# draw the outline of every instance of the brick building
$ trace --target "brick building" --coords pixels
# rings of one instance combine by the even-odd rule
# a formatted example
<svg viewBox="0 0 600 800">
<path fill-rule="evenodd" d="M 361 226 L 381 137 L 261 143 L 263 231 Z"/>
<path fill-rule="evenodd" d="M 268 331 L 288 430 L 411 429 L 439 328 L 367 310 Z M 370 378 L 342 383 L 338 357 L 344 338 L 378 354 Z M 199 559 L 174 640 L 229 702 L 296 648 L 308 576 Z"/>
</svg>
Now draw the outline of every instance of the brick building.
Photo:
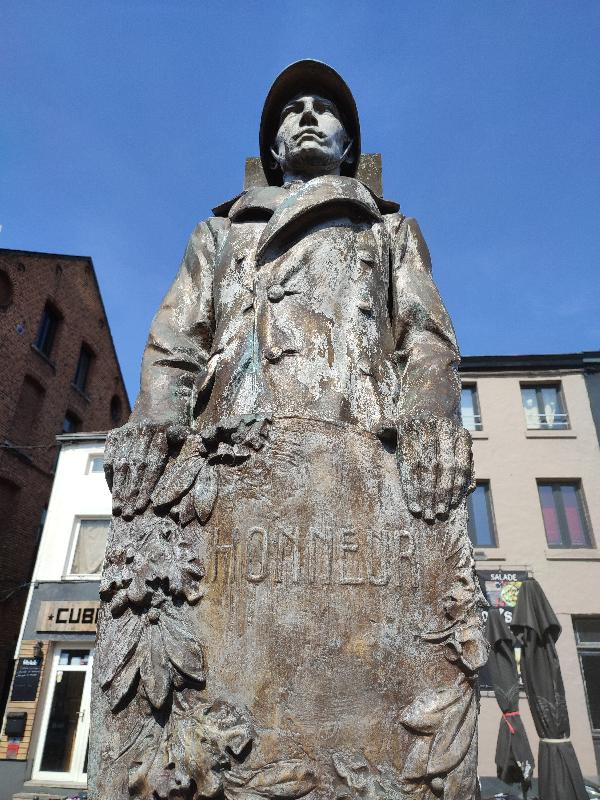
<svg viewBox="0 0 600 800">
<path fill-rule="evenodd" d="M 57 456 L 56 434 L 81 430 L 109 430 L 127 418 L 130 407 L 91 258 L 0 249 L 0 462 L 0 711 L 4 705 L 16 642 L 41 529 L 50 493 Z"/>
</svg>

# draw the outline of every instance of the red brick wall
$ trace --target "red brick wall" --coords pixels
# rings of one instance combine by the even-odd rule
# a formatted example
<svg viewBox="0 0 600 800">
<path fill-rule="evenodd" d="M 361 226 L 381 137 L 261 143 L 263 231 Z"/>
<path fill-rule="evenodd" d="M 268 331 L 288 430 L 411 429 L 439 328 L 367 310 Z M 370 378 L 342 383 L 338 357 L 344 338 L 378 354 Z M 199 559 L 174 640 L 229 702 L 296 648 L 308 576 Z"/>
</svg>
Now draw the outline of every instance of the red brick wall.
<svg viewBox="0 0 600 800">
<path fill-rule="evenodd" d="M 0 508 L 0 696 L 7 668 L 11 665 L 27 592 L 26 585 L 30 578 L 37 548 L 37 538 L 41 516 L 49 498 L 56 455 L 55 436 L 62 431 L 65 414 L 69 412 L 80 420 L 81 431 L 105 431 L 115 426 L 110 413 L 112 396 L 120 398 L 125 422 L 130 409 L 90 259 L 83 257 L 52 255 L 0 249 L 1 302 L 6 300 L 6 283 L 2 280 L 4 272 L 12 284 L 12 299 L 0 309 L 0 479 L 7 479 L 20 488 L 13 502 L 8 491 L 0 491 L 0 503 L 11 503 L 12 509 Z M 62 314 L 49 361 L 33 348 L 45 305 L 49 301 Z M 44 389 L 39 417 L 29 430 L 21 423 L 29 408 L 20 407 L 26 375 Z M 72 384 L 83 342 L 94 354 L 84 397 Z M 6 447 L 6 441 L 19 445 L 36 445 L 20 452 Z M 25 391 L 26 405 L 31 406 L 30 392 Z"/>
</svg>

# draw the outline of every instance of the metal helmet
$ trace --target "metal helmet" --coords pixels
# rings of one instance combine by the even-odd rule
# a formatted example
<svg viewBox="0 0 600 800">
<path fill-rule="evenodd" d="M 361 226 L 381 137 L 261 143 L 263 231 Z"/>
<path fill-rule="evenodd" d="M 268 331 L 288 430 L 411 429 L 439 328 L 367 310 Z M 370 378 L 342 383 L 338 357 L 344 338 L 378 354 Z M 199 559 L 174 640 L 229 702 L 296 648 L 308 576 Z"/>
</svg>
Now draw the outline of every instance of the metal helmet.
<svg viewBox="0 0 600 800">
<path fill-rule="evenodd" d="M 356 174 L 361 150 L 360 141 L 360 123 L 354 98 L 348 86 L 339 74 L 331 66 L 317 60 L 305 59 L 293 63 L 287 67 L 277 76 L 267 95 L 262 112 L 259 137 L 260 155 L 264 172 L 269 185 L 281 185 L 283 181 L 281 170 L 278 165 L 274 165 L 271 151 L 280 122 L 282 110 L 291 99 L 301 93 L 314 93 L 322 96 L 335 103 L 345 128 L 352 141 L 351 162 L 344 162 L 341 166 L 341 174 L 352 177 Z"/>
</svg>

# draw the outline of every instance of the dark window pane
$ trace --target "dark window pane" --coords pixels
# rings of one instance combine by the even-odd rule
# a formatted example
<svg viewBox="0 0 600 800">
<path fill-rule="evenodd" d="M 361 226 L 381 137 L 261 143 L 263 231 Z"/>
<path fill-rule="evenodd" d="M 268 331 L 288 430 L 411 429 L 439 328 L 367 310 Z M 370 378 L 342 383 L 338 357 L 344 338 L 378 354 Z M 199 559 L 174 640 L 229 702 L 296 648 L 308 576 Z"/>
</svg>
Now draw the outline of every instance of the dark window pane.
<svg viewBox="0 0 600 800">
<path fill-rule="evenodd" d="M 595 643 L 600 644 L 600 617 L 590 617 L 588 618 L 578 618 L 574 620 L 574 625 L 578 644 L 579 643 Z"/>
<path fill-rule="evenodd" d="M 593 729 L 600 730 L 600 652 L 588 652 L 580 653 L 581 662 L 589 710 Z"/>
<path fill-rule="evenodd" d="M 8 537 L 11 533 L 11 527 L 14 523 L 16 516 L 17 506 L 19 498 L 20 490 L 19 486 L 4 478 L 0 478 L 0 518 L 2 521 L 2 531 Z"/>
<path fill-rule="evenodd" d="M 45 392 L 44 388 L 32 377 L 26 376 L 23 382 L 12 422 L 8 432 L 8 437 L 15 445 L 28 445 L 35 444 L 38 425 L 41 415 Z"/>
<path fill-rule="evenodd" d="M 0 270 L 0 307 L 4 308 L 9 306 L 12 302 L 13 296 L 13 285 L 11 280 L 6 271 Z"/>
<path fill-rule="evenodd" d="M 590 538 L 583 506 L 582 491 L 579 482 L 550 482 L 546 483 L 538 483 L 538 487 L 548 546 L 571 548 L 590 546 Z"/>
<path fill-rule="evenodd" d="M 77 416 L 71 412 L 67 412 L 64 419 L 63 424 L 62 433 L 73 433 L 78 431 L 81 422 Z"/>
<path fill-rule="evenodd" d="M 57 674 L 52 703 L 47 729 L 40 769 L 44 771 L 59 772 L 70 772 L 78 723 L 86 671 L 80 671 L 59 671 Z"/>
<path fill-rule="evenodd" d="M 553 488 L 551 484 L 539 484 L 539 490 L 540 500 L 548 545 L 552 547 L 561 546 L 562 542 L 558 516 L 554 500 Z"/>
<path fill-rule="evenodd" d="M 496 546 L 495 538 L 492 519 L 488 484 L 480 483 L 476 487 L 473 493 L 469 495 L 468 502 L 469 522 L 468 526 L 469 530 L 469 535 L 473 544 L 477 546 Z"/>
<path fill-rule="evenodd" d="M 122 416 L 122 404 L 121 400 L 118 395 L 114 395 L 111 400 L 110 405 L 110 413 L 112 422 L 117 425 L 121 422 Z"/>
<path fill-rule="evenodd" d="M 35 343 L 36 347 L 48 357 L 50 356 L 54 342 L 55 336 L 59 321 L 59 314 L 49 305 L 45 306 Z"/>
<path fill-rule="evenodd" d="M 93 355 L 89 349 L 84 345 L 81 349 L 78 363 L 74 379 L 74 384 L 80 391 L 84 392 L 86 388 Z"/>
<path fill-rule="evenodd" d="M 571 545 L 584 547 L 588 545 L 582 512 L 576 487 L 572 485 L 564 485 L 561 488 L 567 526 Z"/>
</svg>

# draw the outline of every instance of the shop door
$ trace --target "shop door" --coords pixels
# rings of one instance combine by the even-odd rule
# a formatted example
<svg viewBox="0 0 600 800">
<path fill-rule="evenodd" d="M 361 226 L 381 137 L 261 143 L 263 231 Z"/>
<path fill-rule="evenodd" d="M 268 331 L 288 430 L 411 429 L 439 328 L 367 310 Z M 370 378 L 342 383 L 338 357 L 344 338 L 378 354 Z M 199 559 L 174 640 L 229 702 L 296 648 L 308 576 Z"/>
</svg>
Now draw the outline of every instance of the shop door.
<svg viewBox="0 0 600 800">
<path fill-rule="evenodd" d="M 42 721 L 41 735 L 34 765 L 34 779 L 80 783 L 86 782 L 91 682 L 92 650 L 69 646 L 56 648 L 54 655 Z"/>
</svg>

